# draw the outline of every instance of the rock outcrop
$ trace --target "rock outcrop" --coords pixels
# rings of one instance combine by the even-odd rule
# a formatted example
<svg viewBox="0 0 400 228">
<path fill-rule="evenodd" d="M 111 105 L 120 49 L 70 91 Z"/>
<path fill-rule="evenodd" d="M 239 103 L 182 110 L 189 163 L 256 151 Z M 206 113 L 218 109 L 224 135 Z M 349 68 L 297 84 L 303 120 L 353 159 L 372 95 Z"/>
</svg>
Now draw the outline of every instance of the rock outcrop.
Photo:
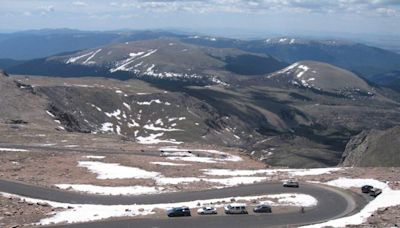
<svg viewBox="0 0 400 228">
<path fill-rule="evenodd" d="M 341 165 L 345 166 L 349 166 L 368 167 L 372 166 L 391 167 L 396 167 L 400 166 L 400 126 L 399 126 L 385 130 L 372 130 L 364 131 L 359 134 L 351 139 L 347 145 L 344 153 L 343 153 Z"/>
</svg>

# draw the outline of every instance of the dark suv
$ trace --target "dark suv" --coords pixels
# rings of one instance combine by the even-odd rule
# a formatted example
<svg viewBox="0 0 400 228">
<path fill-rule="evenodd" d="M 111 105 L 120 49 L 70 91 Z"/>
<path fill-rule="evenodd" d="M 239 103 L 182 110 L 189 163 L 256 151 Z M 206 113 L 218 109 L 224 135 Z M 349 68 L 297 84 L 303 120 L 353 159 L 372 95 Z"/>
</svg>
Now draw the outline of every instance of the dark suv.
<svg viewBox="0 0 400 228">
<path fill-rule="evenodd" d="M 364 187 L 363 185 L 361 189 L 362 193 L 370 193 L 371 189 L 373 189 L 373 186 L 369 185 L 364 185 Z"/>
<path fill-rule="evenodd" d="M 187 207 L 176 207 L 174 208 L 168 209 L 167 212 L 167 216 L 170 217 L 176 217 L 187 216 L 191 216 L 191 213 L 189 208 Z"/>
<path fill-rule="evenodd" d="M 260 204 L 258 205 L 252 210 L 256 213 L 272 213 L 272 209 L 270 205 L 264 204 Z"/>
</svg>

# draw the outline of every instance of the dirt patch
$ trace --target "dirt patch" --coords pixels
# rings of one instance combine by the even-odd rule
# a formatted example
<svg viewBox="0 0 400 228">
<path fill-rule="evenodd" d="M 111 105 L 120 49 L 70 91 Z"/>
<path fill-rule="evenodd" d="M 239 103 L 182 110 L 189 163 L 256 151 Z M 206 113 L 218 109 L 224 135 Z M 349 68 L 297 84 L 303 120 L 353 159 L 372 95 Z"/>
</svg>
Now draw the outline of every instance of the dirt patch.
<svg viewBox="0 0 400 228">
<path fill-rule="evenodd" d="M 47 204 L 38 204 L 28 203 L 22 200 L 10 197 L 4 197 L 0 196 L 0 227 L 8 228 L 9 227 L 19 227 L 23 224 L 31 224 L 39 222 L 43 218 L 47 217 L 47 213 L 48 214 L 57 210 L 59 210 L 51 207 Z"/>
</svg>

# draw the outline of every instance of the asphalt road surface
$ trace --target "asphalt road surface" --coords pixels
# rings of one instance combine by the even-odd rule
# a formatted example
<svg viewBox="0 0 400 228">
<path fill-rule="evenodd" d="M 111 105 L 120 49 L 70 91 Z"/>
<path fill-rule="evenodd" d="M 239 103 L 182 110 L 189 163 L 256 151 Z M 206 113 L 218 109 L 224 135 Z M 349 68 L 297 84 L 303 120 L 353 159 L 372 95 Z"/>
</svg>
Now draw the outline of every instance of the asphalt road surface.
<svg viewBox="0 0 400 228">
<path fill-rule="evenodd" d="M 316 184 L 300 183 L 300 188 L 283 188 L 280 183 L 264 183 L 196 192 L 172 193 L 159 195 L 137 196 L 103 196 L 87 195 L 54 189 L 40 187 L 18 182 L 4 180 L 0 180 L 0 191 L 6 192 L 28 197 L 53 201 L 68 203 L 90 204 L 121 205 L 139 204 L 172 203 L 208 199 L 269 194 L 294 193 L 301 193 L 310 195 L 314 197 L 318 200 L 318 205 L 304 213 L 296 212 L 277 214 L 243 215 L 217 216 L 209 216 L 177 218 L 145 219 L 117 219 L 87 223 L 62 225 L 53 227 L 61 227 L 70 228 L 74 227 L 95 228 L 117 227 L 130 228 L 173 228 L 188 227 L 192 228 L 196 227 L 219 228 L 225 227 L 234 228 L 270 227 L 275 226 L 281 227 L 294 226 L 316 223 L 348 215 L 356 212 L 365 206 L 368 200 L 361 196 L 348 192 Z"/>
</svg>

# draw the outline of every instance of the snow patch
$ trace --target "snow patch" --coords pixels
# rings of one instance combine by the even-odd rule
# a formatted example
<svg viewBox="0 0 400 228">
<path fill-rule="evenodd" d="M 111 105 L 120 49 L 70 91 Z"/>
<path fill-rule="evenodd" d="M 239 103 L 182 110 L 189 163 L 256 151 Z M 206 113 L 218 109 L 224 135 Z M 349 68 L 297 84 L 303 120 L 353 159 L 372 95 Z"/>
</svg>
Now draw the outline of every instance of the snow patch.
<svg viewBox="0 0 400 228">
<path fill-rule="evenodd" d="M 125 179 L 129 178 L 140 179 L 155 178 L 161 174 L 157 172 L 147 171 L 139 168 L 133 167 L 122 166 L 117 163 L 107 163 L 91 161 L 79 161 L 77 166 L 87 168 L 91 172 L 97 174 L 97 179 Z"/>
<path fill-rule="evenodd" d="M 98 160 L 103 159 L 106 157 L 104 156 L 100 156 L 90 155 L 86 155 L 88 156 L 84 156 L 84 158 L 91 159 L 100 159 Z"/>
<path fill-rule="evenodd" d="M 143 144 L 154 144 L 165 143 L 178 144 L 182 144 L 183 142 L 176 141 L 175 139 L 171 139 L 165 140 L 157 139 L 160 137 L 164 135 L 164 133 L 159 133 L 155 134 L 150 134 L 150 135 L 146 137 L 140 136 L 136 138 L 138 142 L 138 143 Z"/>
<path fill-rule="evenodd" d="M 28 150 L 22 149 L 8 148 L 0 148 L 0 152 L 28 152 Z"/>
<path fill-rule="evenodd" d="M 139 101 L 135 103 L 139 104 L 137 105 L 151 105 L 152 103 L 161 104 L 162 103 L 159 99 L 155 99 L 155 100 L 140 102 Z"/>
<path fill-rule="evenodd" d="M 221 169 L 204 169 L 202 170 L 205 175 L 216 176 L 248 176 L 261 175 L 259 174 L 266 175 L 274 175 L 278 173 L 286 173 L 290 176 L 309 176 L 327 174 L 339 171 L 344 169 L 342 168 L 317 168 L 313 169 L 271 169 L 249 170 L 243 170 Z"/>
</svg>

